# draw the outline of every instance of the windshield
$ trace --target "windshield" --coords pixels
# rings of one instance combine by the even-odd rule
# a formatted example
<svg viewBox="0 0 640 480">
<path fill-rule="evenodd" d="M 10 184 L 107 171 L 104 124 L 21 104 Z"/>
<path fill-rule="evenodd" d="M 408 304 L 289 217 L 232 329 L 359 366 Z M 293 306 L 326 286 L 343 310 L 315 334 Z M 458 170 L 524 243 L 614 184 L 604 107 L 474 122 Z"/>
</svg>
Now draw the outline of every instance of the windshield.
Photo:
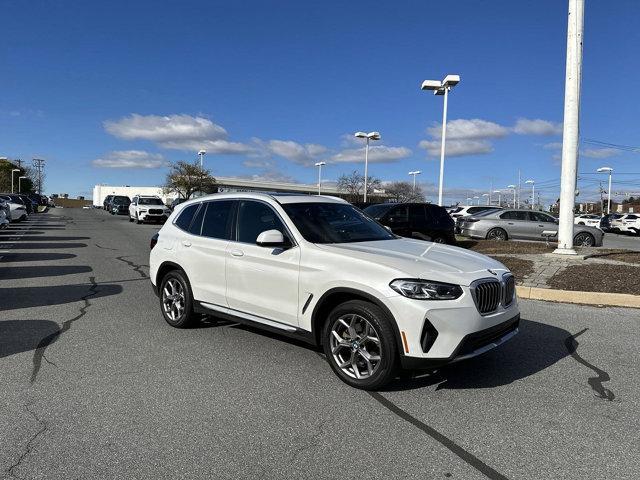
<svg viewBox="0 0 640 480">
<path fill-rule="evenodd" d="M 377 205 L 371 205 L 367 207 L 363 210 L 365 213 L 373 218 L 378 219 L 382 217 L 388 210 L 396 204 L 379 204 Z"/>
<path fill-rule="evenodd" d="M 154 198 L 139 198 L 138 204 L 143 205 L 163 205 L 162 201 L 160 199 Z"/>
<path fill-rule="evenodd" d="M 332 203 L 294 203 L 282 205 L 285 211 L 305 239 L 310 242 L 323 244 L 330 243 L 342 243 L 389 240 L 397 237 L 359 210 L 351 205 Z"/>
<path fill-rule="evenodd" d="M 114 197 L 113 202 L 115 204 L 128 204 L 130 203 L 130 199 L 128 197 L 120 196 L 116 196 L 118 197 Z"/>
</svg>

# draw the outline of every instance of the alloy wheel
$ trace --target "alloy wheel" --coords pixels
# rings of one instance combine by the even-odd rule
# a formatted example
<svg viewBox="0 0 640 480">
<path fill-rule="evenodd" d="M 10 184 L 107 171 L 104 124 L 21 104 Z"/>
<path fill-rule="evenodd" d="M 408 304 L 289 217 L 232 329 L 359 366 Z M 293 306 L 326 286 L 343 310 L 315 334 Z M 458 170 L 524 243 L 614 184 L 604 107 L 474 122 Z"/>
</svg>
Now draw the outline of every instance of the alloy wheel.
<svg viewBox="0 0 640 480">
<path fill-rule="evenodd" d="M 173 321 L 177 321 L 185 314 L 185 298 L 183 285 L 175 278 L 171 278 L 165 283 L 162 294 L 162 302 L 164 311 L 167 317 Z"/>
<path fill-rule="evenodd" d="M 580 233 L 575 238 L 575 245 L 580 246 L 592 246 L 594 245 L 594 241 L 590 234 Z"/>
<path fill-rule="evenodd" d="M 347 314 L 338 318 L 334 323 L 331 329 L 330 342 L 330 349 L 337 366 L 348 376 L 359 380 L 371 377 L 380 365 L 381 359 L 380 337 L 371 323 L 365 318 L 357 314 Z"/>
</svg>

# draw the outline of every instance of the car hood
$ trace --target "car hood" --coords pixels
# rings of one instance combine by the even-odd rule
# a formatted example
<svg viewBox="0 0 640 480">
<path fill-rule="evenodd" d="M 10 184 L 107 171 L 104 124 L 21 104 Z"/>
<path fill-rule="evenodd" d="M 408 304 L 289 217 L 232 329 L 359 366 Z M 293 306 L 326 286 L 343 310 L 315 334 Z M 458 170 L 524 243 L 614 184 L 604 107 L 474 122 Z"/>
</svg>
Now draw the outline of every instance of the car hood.
<svg viewBox="0 0 640 480">
<path fill-rule="evenodd" d="M 408 277 L 425 279 L 463 285 L 468 285 L 476 279 L 495 276 L 488 270 L 495 272 L 498 276 L 507 271 L 506 267 L 496 260 L 487 256 L 472 251 L 457 247 L 424 241 L 403 238 L 390 240 L 336 244 L 328 244 L 316 245 L 321 249 L 353 258 L 384 265 L 399 271 Z"/>
</svg>

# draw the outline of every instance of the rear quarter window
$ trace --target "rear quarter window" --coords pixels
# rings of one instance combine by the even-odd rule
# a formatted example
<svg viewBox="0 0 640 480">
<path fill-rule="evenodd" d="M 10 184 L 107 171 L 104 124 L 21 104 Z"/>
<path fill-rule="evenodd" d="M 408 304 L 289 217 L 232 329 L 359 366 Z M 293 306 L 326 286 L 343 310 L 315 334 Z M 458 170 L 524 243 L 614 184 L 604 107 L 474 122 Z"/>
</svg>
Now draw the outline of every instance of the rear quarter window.
<svg viewBox="0 0 640 480">
<path fill-rule="evenodd" d="M 177 218 L 174 223 L 177 227 L 185 231 L 188 231 L 189 227 L 198 208 L 199 204 L 192 204 L 183 209 L 179 214 Z"/>
</svg>

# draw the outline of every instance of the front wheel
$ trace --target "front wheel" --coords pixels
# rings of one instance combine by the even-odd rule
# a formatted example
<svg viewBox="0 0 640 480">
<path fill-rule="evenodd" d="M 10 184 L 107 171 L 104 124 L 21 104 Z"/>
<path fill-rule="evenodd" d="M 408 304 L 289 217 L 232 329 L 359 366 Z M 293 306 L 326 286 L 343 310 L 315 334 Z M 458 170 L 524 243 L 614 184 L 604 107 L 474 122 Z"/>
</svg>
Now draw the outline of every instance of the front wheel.
<svg viewBox="0 0 640 480">
<path fill-rule="evenodd" d="M 590 233 L 582 232 L 581 232 L 574 237 L 574 246 L 594 246 L 595 244 L 595 238 Z"/>
<path fill-rule="evenodd" d="M 138 215 L 137 213 L 135 218 L 136 224 L 142 224 L 143 222 L 144 221 L 140 220 Z"/>
<path fill-rule="evenodd" d="M 394 332 L 388 319 L 383 310 L 371 303 L 359 300 L 352 300 L 339 305 L 330 314 L 323 333 L 323 346 L 326 357 L 331 367 L 341 380 L 354 387 L 366 390 L 379 389 L 392 379 L 396 371 L 398 355 Z"/>
<path fill-rule="evenodd" d="M 487 234 L 486 239 L 490 240 L 504 241 L 508 239 L 506 231 L 501 228 L 492 228 Z"/>
<path fill-rule="evenodd" d="M 194 317 L 192 297 L 190 286 L 184 274 L 181 271 L 175 270 L 168 273 L 162 280 L 159 287 L 161 310 L 164 318 L 169 325 L 178 328 L 185 328 L 191 325 L 195 321 Z"/>
</svg>

